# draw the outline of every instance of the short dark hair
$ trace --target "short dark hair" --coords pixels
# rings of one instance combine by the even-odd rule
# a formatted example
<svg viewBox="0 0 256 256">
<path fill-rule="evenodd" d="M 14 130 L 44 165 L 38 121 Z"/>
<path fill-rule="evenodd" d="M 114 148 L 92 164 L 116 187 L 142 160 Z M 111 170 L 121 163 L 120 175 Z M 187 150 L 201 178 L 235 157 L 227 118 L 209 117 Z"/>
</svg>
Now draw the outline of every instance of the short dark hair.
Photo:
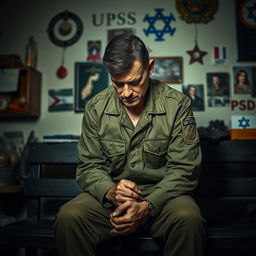
<svg viewBox="0 0 256 256">
<path fill-rule="evenodd" d="M 123 34 L 113 38 L 108 44 L 106 48 L 104 53 L 103 62 L 110 74 L 115 74 L 124 72 L 131 69 L 133 65 L 135 60 L 139 60 L 142 64 L 142 67 L 145 68 L 148 66 L 149 60 L 149 55 L 145 45 L 142 40 L 138 37 L 134 35 L 130 34 Z"/>
</svg>

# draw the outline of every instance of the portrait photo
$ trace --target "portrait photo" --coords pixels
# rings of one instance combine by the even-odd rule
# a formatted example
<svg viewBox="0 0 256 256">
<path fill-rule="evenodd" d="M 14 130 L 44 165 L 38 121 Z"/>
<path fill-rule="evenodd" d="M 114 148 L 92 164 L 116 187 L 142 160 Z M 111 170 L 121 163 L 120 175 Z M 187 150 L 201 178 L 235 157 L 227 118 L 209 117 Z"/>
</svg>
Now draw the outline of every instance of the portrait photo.
<svg viewBox="0 0 256 256">
<path fill-rule="evenodd" d="M 203 111 L 205 110 L 204 97 L 204 86 L 201 84 L 188 84 L 182 86 L 182 92 L 186 95 L 191 99 L 191 104 L 193 112 L 194 111 Z"/>
<path fill-rule="evenodd" d="M 207 86 L 207 96 L 215 97 L 216 96 L 229 96 L 230 94 L 230 78 L 229 73 L 223 72 L 220 72 L 216 73 L 208 73 L 206 74 Z"/>
<path fill-rule="evenodd" d="M 109 80 L 108 79 L 108 73 L 103 63 L 99 62 L 83 62 L 79 63 L 75 63 L 75 112 L 83 112 L 86 104 L 90 99 L 101 91 L 108 87 Z"/>
<path fill-rule="evenodd" d="M 169 83 L 182 83 L 183 81 L 183 58 L 181 57 L 152 57 L 155 61 L 154 70 L 153 74 L 151 76 L 152 79 L 156 79 L 162 81 L 160 82 Z"/>
<path fill-rule="evenodd" d="M 234 89 L 234 93 L 237 94 L 252 94 L 252 67 L 246 66 L 242 67 L 233 67 L 233 73 Z"/>
</svg>

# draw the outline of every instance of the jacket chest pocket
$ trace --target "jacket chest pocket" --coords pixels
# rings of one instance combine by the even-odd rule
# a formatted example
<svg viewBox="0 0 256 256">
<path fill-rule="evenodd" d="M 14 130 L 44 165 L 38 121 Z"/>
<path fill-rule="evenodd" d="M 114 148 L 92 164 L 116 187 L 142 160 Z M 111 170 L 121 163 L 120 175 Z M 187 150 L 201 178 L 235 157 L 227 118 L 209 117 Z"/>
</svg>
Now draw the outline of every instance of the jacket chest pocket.
<svg viewBox="0 0 256 256">
<path fill-rule="evenodd" d="M 165 166 L 166 162 L 166 157 L 168 149 L 169 143 L 169 139 L 162 139 L 158 140 L 145 140 L 143 144 L 143 153 L 144 163 L 146 167 L 151 168 L 159 168 Z"/>
<path fill-rule="evenodd" d="M 107 164 L 110 169 L 110 171 L 111 173 L 116 175 L 120 174 L 123 170 L 125 163 L 126 143 L 123 141 L 115 140 L 111 140 L 101 139 L 100 141 L 102 149 L 102 151 L 106 157 L 107 161 Z"/>
</svg>

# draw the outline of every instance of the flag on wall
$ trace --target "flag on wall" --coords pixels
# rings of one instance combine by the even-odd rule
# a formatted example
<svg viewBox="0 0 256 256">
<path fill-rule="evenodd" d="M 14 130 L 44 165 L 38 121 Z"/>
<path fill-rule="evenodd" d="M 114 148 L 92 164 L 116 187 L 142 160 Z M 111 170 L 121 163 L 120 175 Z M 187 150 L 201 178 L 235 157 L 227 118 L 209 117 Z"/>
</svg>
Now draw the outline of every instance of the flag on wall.
<svg viewBox="0 0 256 256">
<path fill-rule="evenodd" d="M 213 49 L 213 64 L 218 65 L 223 65 L 227 63 L 226 48 L 227 47 L 218 46 L 214 46 Z"/>
<path fill-rule="evenodd" d="M 233 115 L 235 116 L 231 116 L 231 129 L 256 129 L 256 115 Z"/>
<path fill-rule="evenodd" d="M 71 89 L 61 89 L 57 90 L 49 90 L 48 93 L 49 94 L 48 101 L 48 110 L 49 112 L 62 111 L 69 110 L 73 110 L 74 101 L 73 94 L 73 90 Z"/>
<path fill-rule="evenodd" d="M 235 116 L 231 116 L 231 129 L 230 133 L 231 137 L 231 140 L 256 140 L 256 115 L 233 115 Z"/>
</svg>

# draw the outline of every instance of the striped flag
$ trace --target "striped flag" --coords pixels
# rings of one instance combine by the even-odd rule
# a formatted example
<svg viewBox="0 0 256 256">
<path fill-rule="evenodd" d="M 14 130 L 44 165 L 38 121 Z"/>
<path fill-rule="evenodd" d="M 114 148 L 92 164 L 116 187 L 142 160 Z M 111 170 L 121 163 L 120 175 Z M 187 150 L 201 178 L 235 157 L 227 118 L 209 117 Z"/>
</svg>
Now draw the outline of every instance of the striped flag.
<svg viewBox="0 0 256 256">
<path fill-rule="evenodd" d="M 226 51 L 226 47 L 218 46 L 214 46 L 213 49 L 213 64 L 219 65 L 223 65 L 226 64 L 227 60 Z"/>
<path fill-rule="evenodd" d="M 49 112 L 62 111 L 69 110 L 73 110 L 74 100 L 73 94 L 73 90 L 71 89 L 60 89 L 56 90 L 49 90 L 48 92 L 49 96 L 48 101 L 48 110 Z"/>
</svg>

